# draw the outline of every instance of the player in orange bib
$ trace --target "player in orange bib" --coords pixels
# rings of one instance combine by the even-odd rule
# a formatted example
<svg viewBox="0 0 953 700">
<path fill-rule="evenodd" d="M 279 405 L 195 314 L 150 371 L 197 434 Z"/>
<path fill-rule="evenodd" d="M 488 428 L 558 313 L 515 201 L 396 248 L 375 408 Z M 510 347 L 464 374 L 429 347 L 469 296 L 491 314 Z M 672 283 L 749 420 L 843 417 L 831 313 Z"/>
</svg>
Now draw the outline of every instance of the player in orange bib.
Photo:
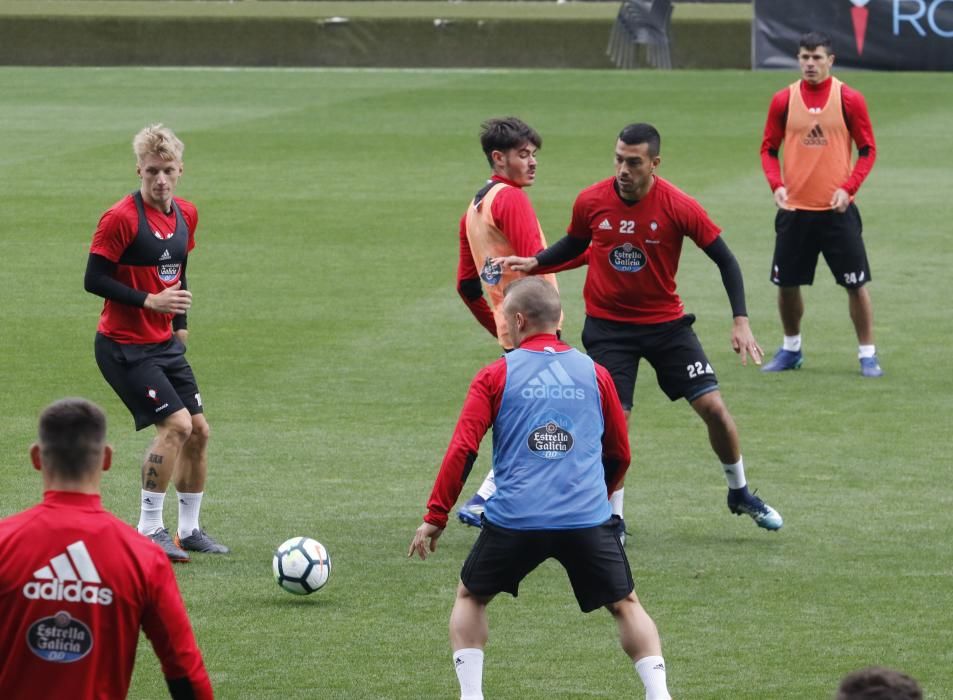
<svg viewBox="0 0 953 700">
<path fill-rule="evenodd" d="M 866 284 L 872 278 L 862 236 L 862 222 L 853 198 L 875 163 L 876 153 L 873 131 L 863 95 L 830 75 L 834 60 L 831 39 L 821 32 L 811 32 L 800 37 L 798 57 L 802 78 L 774 95 L 768 113 L 761 150 L 762 166 L 777 205 L 775 249 L 770 280 L 778 287 L 778 305 L 784 333 L 783 345 L 761 371 L 776 372 L 799 368 L 803 361 L 800 328 L 805 306 L 799 286 L 812 284 L 818 256 L 822 253 L 837 283 L 847 290 L 850 316 L 857 334 L 861 374 L 865 377 L 882 376 L 874 342 L 872 304 Z M 851 141 L 857 145 L 858 157 L 852 165 Z M 783 140 L 783 166 L 778 154 Z"/>
<path fill-rule="evenodd" d="M 546 239 L 529 199 L 524 190 L 535 182 L 538 152 L 543 140 L 537 131 L 516 117 L 488 119 L 482 126 L 480 138 L 482 149 L 491 168 L 491 176 L 474 196 L 461 219 L 459 230 L 460 251 L 457 276 L 457 291 L 479 323 L 497 339 L 504 353 L 514 348 L 501 311 L 504 291 L 512 281 L 524 277 L 525 273 L 506 270 L 490 262 L 492 258 L 514 255 L 532 255 L 546 247 Z M 480 528 L 485 501 L 496 491 L 492 469 L 475 494 L 462 505 L 458 512 L 459 521 Z M 545 274 L 546 280 L 558 289 L 555 274 Z M 552 270 L 570 269 L 586 262 L 582 260 Z"/>
</svg>

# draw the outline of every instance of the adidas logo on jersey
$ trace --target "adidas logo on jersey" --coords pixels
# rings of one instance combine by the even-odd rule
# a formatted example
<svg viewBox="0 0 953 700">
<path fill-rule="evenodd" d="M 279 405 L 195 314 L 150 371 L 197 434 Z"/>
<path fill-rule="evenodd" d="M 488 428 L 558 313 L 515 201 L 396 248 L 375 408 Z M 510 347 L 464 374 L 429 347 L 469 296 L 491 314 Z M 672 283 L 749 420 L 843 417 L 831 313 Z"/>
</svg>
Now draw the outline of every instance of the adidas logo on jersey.
<svg viewBox="0 0 953 700">
<path fill-rule="evenodd" d="M 580 400 L 585 398 L 584 389 L 578 388 L 558 360 L 553 360 L 548 367 L 540 372 L 528 382 L 521 392 L 521 396 L 526 399 L 541 398 Z"/>
<path fill-rule="evenodd" d="M 603 219 L 603 221 L 599 224 L 598 228 L 601 230 L 611 230 L 612 228 L 611 224 L 608 219 Z"/>
<path fill-rule="evenodd" d="M 805 146 L 826 146 L 828 142 L 819 124 L 815 124 L 815 125 L 804 139 L 803 142 Z"/>
<path fill-rule="evenodd" d="M 170 260 L 172 256 L 171 255 L 168 249 L 165 249 L 163 253 L 159 256 L 158 260 L 161 262 L 161 261 Z"/>
<path fill-rule="evenodd" d="M 81 540 L 69 545 L 64 553 L 52 558 L 49 565 L 39 569 L 33 573 L 34 580 L 25 584 L 22 590 L 25 597 L 32 600 L 48 600 L 110 605 L 113 601 L 113 591 L 109 588 L 99 585 L 102 581 L 83 541 Z"/>
</svg>

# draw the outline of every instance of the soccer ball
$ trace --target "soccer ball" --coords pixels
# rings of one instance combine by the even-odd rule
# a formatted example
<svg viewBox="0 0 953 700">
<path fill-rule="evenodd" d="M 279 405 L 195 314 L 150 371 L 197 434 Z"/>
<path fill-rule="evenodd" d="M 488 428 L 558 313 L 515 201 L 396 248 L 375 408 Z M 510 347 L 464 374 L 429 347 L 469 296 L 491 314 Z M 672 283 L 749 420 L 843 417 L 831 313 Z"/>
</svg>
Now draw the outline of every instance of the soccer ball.
<svg viewBox="0 0 953 700">
<path fill-rule="evenodd" d="M 326 549 L 319 541 L 306 537 L 295 537 L 287 540 L 278 547 L 273 557 L 273 574 L 278 585 L 288 592 L 299 595 L 308 595 L 321 589 L 328 581 L 331 569 L 331 559 Z"/>
</svg>

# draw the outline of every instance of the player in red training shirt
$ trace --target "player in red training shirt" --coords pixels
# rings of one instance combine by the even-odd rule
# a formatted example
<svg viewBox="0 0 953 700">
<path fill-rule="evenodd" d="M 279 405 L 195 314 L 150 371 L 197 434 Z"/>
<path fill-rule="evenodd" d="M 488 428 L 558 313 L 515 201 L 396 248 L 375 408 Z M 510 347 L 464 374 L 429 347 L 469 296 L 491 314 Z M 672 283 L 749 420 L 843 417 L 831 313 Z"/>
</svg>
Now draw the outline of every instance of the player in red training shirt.
<svg viewBox="0 0 953 700">
<path fill-rule="evenodd" d="M 173 698 L 204 700 L 214 696 L 169 560 L 161 548 L 103 509 L 100 497 L 101 476 L 110 467 L 112 451 L 106 443 L 106 418 L 98 407 L 82 399 L 65 399 L 46 407 L 39 419 L 38 442 L 29 449 L 33 466 L 41 472 L 44 490 L 43 503 L 0 521 L 0 651 L 0 698 L 69 698 L 73 700 L 113 700 L 126 697 L 133 670 L 140 627 L 152 643 Z"/>
<path fill-rule="evenodd" d="M 734 317 L 730 343 L 746 365 L 748 355 L 759 365 L 763 354 L 749 327 L 741 269 L 715 225 L 698 202 L 655 174 L 660 162 L 660 135 L 652 125 L 641 123 L 624 127 L 615 145 L 615 176 L 586 187 L 577 197 L 567 236 L 532 258 L 511 257 L 500 261 L 507 267 L 531 273 L 537 266 L 563 263 L 589 250 L 589 265 L 583 293 L 587 313 L 581 341 L 592 359 L 609 369 L 627 416 L 631 411 L 639 362 L 644 357 L 655 369 L 660 387 L 672 401 L 684 397 L 706 424 L 711 446 L 722 465 L 728 484 L 728 506 L 732 513 L 749 515 L 762 529 L 777 530 L 784 524 L 778 512 L 748 490 L 736 425 L 722 398 L 714 371 L 691 327 L 696 317 L 686 313 L 676 290 L 675 279 L 684 239 L 689 238 L 718 265 Z M 622 490 L 612 495 L 614 513 L 622 515 Z"/>
<path fill-rule="evenodd" d="M 778 208 L 775 221 L 776 236 L 770 281 L 778 287 L 778 306 L 784 334 L 783 345 L 761 371 L 776 372 L 799 368 L 803 362 L 801 328 L 804 306 L 800 285 L 812 285 L 819 252 L 823 254 L 836 282 L 847 290 L 850 316 L 857 336 L 861 376 L 882 377 L 874 340 L 872 302 L 866 285 L 872 278 L 863 239 L 861 218 L 853 199 L 876 160 L 876 147 L 871 122 L 863 95 L 830 75 L 834 60 L 830 37 L 817 31 L 800 37 L 798 58 L 802 79 L 774 94 L 768 113 L 761 150 L 762 166 Z M 851 166 L 851 141 L 857 145 L 858 157 Z M 783 168 L 778 155 L 784 141 Z"/>
<path fill-rule="evenodd" d="M 188 254 L 193 248 L 198 212 L 193 204 L 173 196 L 182 170 L 183 144 L 172 131 L 159 124 L 143 128 L 133 140 L 141 189 L 121 199 L 102 216 L 93 237 L 85 277 L 85 290 L 105 298 L 95 340 L 95 356 L 101 373 L 132 414 L 137 431 L 154 424 L 157 432 L 142 466 L 139 531 L 159 543 L 172 561 L 188 562 L 188 551 L 227 553 L 229 549 L 212 539 L 198 523 L 206 480 L 209 431 L 195 377 L 185 355 L 188 334 L 186 314 L 191 304 L 191 293 L 187 290 L 186 269 Z M 169 481 L 174 480 L 178 505 L 178 527 L 173 538 L 163 524 L 163 505 Z"/>
<path fill-rule="evenodd" d="M 527 256 L 546 248 L 546 239 L 529 199 L 524 190 L 535 182 L 537 163 L 536 155 L 542 144 L 542 138 L 536 130 L 516 117 L 489 119 L 482 124 L 480 139 L 482 149 L 491 168 L 491 177 L 475 195 L 461 219 L 459 230 L 459 259 L 457 275 L 457 289 L 460 296 L 479 323 L 497 339 L 505 353 L 514 348 L 502 314 L 503 295 L 509 284 L 526 274 L 492 265 L 491 259 L 510 255 Z M 465 524 L 480 527 L 485 501 L 496 491 L 492 469 L 476 492 L 458 511 L 458 519 Z M 547 273 L 546 280 L 558 289 L 555 274 Z M 581 261 L 560 269 L 578 266 Z"/>
</svg>

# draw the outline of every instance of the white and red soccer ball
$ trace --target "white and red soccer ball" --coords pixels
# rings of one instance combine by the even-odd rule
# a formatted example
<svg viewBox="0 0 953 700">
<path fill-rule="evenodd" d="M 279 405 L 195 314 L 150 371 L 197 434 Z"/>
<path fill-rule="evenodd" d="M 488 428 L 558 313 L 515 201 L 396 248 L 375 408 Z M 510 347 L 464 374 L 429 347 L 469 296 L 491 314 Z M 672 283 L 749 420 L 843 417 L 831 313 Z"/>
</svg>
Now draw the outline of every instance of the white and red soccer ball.
<svg viewBox="0 0 953 700">
<path fill-rule="evenodd" d="M 273 574 L 278 585 L 288 592 L 298 595 L 306 595 L 316 592 L 327 584 L 331 570 L 331 559 L 327 550 L 320 542 L 311 538 L 298 536 L 287 540 L 278 547 L 273 556 Z"/>
</svg>

